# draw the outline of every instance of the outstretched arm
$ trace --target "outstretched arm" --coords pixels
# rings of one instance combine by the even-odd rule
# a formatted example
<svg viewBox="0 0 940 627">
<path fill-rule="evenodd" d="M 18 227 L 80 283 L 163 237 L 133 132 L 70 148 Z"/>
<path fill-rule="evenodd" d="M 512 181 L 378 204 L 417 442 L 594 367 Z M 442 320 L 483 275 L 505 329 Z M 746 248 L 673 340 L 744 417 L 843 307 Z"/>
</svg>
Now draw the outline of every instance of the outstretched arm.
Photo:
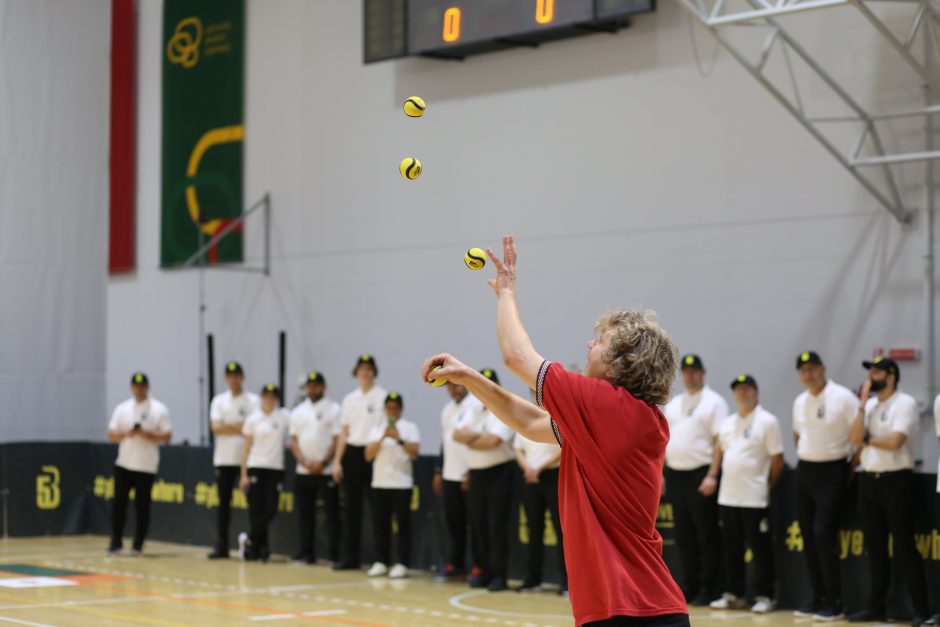
<svg viewBox="0 0 940 627">
<path fill-rule="evenodd" d="M 466 386 L 472 394 L 478 398 L 488 410 L 513 430 L 534 441 L 546 443 L 556 443 L 549 414 L 534 404 L 506 390 L 464 364 L 449 354 L 440 354 L 426 360 L 422 367 L 423 380 L 428 381 L 430 371 L 438 365 L 442 368 L 434 372 L 434 378 L 446 378 L 451 382 Z"/>
<path fill-rule="evenodd" d="M 538 372 L 544 360 L 536 351 L 522 323 L 515 296 L 516 266 L 517 253 L 513 236 L 505 236 L 503 240 L 503 260 L 499 259 L 491 248 L 486 250 L 497 271 L 496 278 L 488 281 L 498 297 L 497 314 L 497 335 L 501 352 L 505 365 L 531 389 L 535 389 Z"/>
</svg>

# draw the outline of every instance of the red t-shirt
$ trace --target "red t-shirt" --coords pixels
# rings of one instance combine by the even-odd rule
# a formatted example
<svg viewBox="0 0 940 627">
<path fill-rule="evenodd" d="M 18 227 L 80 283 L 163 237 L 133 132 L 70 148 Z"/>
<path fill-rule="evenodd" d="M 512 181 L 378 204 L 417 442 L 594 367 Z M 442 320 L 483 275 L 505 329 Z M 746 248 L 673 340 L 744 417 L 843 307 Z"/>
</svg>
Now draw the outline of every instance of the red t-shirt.
<svg viewBox="0 0 940 627">
<path fill-rule="evenodd" d="M 627 390 L 608 382 L 567 372 L 559 363 L 544 362 L 537 380 L 537 401 L 552 415 L 554 429 L 562 448 L 559 482 L 559 503 L 571 602 L 577 626 L 619 615 L 640 617 L 689 613 L 682 593 L 662 558 L 662 538 L 655 526 L 659 506 L 664 453 L 669 437 L 668 422 L 659 410 L 633 397 Z"/>
</svg>

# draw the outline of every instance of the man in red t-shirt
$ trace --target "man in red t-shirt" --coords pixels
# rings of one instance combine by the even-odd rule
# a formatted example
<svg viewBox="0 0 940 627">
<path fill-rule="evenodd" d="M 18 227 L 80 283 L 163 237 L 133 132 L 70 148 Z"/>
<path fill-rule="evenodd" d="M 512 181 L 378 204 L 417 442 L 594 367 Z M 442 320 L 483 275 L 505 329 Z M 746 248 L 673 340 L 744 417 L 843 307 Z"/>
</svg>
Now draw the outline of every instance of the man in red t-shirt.
<svg viewBox="0 0 940 627">
<path fill-rule="evenodd" d="M 679 360 L 674 343 L 647 311 L 623 310 L 607 314 L 598 321 L 596 338 L 588 343 L 588 360 L 583 375 L 567 372 L 561 364 L 546 361 L 535 350 L 521 322 L 515 298 L 516 249 L 512 236 L 504 238 L 504 260 L 487 250 L 497 270 L 497 278 L 489 281 L 498 298 L 497 333 L 505 365 L 536 393 L 539 407 L 493 384 L 449 354 L 431 357 L 422 366 L 423 379 L 445 378 L 465 386 L 498 418 L 530 440 L 559 443 L 562 452 L 559 482 L 559 501 L 571 600 L 576 625 L 679 627 L 690 625 L 683 595 L 662 559 L 662 539 L 656 528 L 664 453 L 669 436 L 667 420 L 656 406 L 667 402 Z"/>
</svg>

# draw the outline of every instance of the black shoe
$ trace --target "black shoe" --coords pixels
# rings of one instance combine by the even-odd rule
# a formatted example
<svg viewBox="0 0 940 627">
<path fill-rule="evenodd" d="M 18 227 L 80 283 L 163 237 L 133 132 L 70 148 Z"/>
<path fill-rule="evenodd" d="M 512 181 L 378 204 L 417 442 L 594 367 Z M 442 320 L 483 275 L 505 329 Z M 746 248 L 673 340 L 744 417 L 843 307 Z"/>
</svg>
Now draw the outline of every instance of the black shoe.
<svg viewBox="0 0 940 627">
<path fill-rule="evenodd" d="M 332 570 L 336 571 L 359 570 L 361 565 L 347 561 L 342 561 L 333 564 Z"/>
<path fill-rule="evenodd" d="M 713 596 L 706 593 L 698 593 L 691 601 L 687 601 L 689 605 L 697 607 L 707 607 L 713 599 L 721 595 L 717 595 Z"/>
<path fill-rule="evenodd" d="M 481 573 L 479 574 L 472 574 L 469 580 L 469 586 L 472 588 L 485 588 L 489 585 L 491 580 L 487 575 Z"/>
<path fill-rule="evenodd" d="M 537 582 L 533 579 L 525 579 L 521 585 L 515 590 L 518 592 L 527 593 L 539 591 L 541 587 L 541 583 Z"/>
<path fill-rule="evenodd" d="M 929 627 L 934 627 L 932 626 L 940 625 L 940 611 L 934 615 L 926 621 L 923 624 Z"/>
<path fill-rule="evenodd" d="M 808 604 L 800 606 L 793 612 L 793 616 L 800 618 L 811 618 L 826 608 L 826 604 L 821 598 L 815 598 Z"/>
<path fill-rule="evenodd" d="M 845 611 L 841 604 L 838 604 L 830 606 L 825 606 L 813 614 L 812 618 L 817 621 L 826 622 L 840 621 L 845 619 Z"/>
<path fill-rule="evenodd" d="M 491 592 L 498 592 L 507 590 L 508 586 L 505 579 L 501 577 L 494 577 L 487 586 L 487 589 Z"/>
<path fill-rule="evenodd" d="M 309 554 L 304 552 L 300 552 L 291 557 L 291 563 L 299 564 L 300 563 L 311 563 Z"/>
<path fill-rule="evenodd" d="M 868 608 L 851 614 L 847 617 L 849 622 L 884 622 L 887 620 L 886 613 L 883 611 L 876 610 L 872 608 Z"/>
<path fill-rule="evenodd" d="M 229 552 L 227 548 L 218 547 L 208 554 L 208 559 L 213 560 L 223 559 L 227 559 L 230 557 Z"/>
<path fill-rule="evenodd" d="M 915 615 L 911 622 L 911 627 L 921 627 L 927 623 L 933 619 L 931 618 L 926 618 L 923 616 Z"/>
<path fill-rule="evenodd" d="M 106 551 L 110 554 L 119 554 L 122 550 L 122 543 L 111 543 Z"/>
</svg>

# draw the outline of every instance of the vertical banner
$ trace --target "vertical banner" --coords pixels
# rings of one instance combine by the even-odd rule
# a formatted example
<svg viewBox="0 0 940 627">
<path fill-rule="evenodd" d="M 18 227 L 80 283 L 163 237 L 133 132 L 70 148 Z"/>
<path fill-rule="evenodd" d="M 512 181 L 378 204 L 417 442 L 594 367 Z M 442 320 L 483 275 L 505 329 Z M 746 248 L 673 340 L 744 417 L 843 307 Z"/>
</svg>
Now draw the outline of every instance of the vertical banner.
<svg viewBox="0 0 940 627">
<path fill-rule="evenodd" d="M 164 0 L 162 86 L 162 176 L 161 267 L 171 267 L 183 263 L 217 232 L 242 213 L 244 86 L 244 38 L 245 0 Z M 243 258 L 243 239 L 240 226 L 209 251 L 204 261 L 208 263 L 240 262 Z"/>
<path fill-rule="evenodd" d="M 109 174 L 109 273 L 131 272 L 135 266 L 135 188 L 136 166 L 136 27 L 135 0 L 112 0 L 111 88 Z"/>
</svg>

